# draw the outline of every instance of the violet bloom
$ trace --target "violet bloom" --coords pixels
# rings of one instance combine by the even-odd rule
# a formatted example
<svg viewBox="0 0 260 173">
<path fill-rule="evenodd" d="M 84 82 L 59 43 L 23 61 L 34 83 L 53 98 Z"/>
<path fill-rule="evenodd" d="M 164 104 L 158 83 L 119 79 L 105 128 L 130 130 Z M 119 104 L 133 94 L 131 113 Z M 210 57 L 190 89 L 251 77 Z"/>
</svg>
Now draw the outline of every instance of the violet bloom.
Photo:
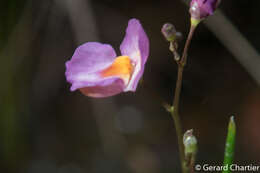
<svg viewBox="0 0 260 173">
<path fill-rule="evenodd" d="M 74 54 L 70 60 L 66 62 L 66 71 L 65 73 L 67 81 L 71 83 L 72 85 L 70 89 L 72 91 L 79 89 L 84 95 L 92 97 L 106 97 L 118 94 L 118 93 L 136 90 L 139 80 L 143 74 L 145 65 L 149 52 L 149 40 L 140 23 L 137 19 L 130 19 L 126 30 L 126 34 L 123 41 L 120 46 L 121 56 L 117 56 L 113 48 L 108 44 L 104 44 L 96 42 L 88 42 L 80 46 L 75 50 Z"/>
<path fill-rule="evenodd" d="M 191 18 L 198 20 L 201 20 L 213 14 L 214 12 L 218 6 L 220 4 L 221 0 L 192 0 L 190 4 L 190 10 Z"/>
</svg>

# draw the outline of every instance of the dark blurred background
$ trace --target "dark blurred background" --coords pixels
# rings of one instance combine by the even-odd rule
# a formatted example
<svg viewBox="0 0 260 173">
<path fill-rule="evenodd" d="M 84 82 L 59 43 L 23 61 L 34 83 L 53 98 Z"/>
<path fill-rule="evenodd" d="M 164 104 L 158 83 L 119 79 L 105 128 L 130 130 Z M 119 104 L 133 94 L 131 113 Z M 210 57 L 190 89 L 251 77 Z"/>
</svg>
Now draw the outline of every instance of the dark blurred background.
<svg viewBox="0 0 260 173">
<path fill-rule="evenodd" d="M 189 17 L 188 8 L 179 0 L 25 0 L 0 0 L 0 74 L 1 78 L 0 93 L 0 172 L 7 173 L 131 173 L 161 173 L 180 172 L 180 167 L 175 130 L 171 117 L 162 106 L 161 100 L 171 102 L 175 85 L 177 67 L 168 48 L 168 44 L 160 33 L 161 26 L 167 22 L 171 22 L 186 36 L 189 29 Z M 232 30 L 224 29 L 225 35 L 212 32 L 204 23 L 199 26 L 193 39 L 189 54 L 188 63 L 184 73 L 184 83 L 181 98 L 181 119 L 185 130 L 193 128 L 199 142 L 199 150 L 196 163 L 222 164 L 227 125 L 230 116 L 234 114 L 238 129 L 235 162 L 243 165 L 260 163 L 260 97 L 259 78 L 260 68 L 258 51 L 260 51 L 259 16 L 260 0 L 230 0 L 222 2 L 220 9 L 239 31 L 251 44 L 251 49 L 255 51 L 256 55 L 252 57 L 246 45 L 242 47 L 245 54 L 235 53 L 240 51 L 227 40 L 237 39 L 232 37 Z M 130 18 L 138 18 L 142 23 L 150 40 L 150 56 L 147 63 L 143 80 L 136 93 L 124 93 L 110 98 L 96 99 L 86 97 L 77 91 L 73 92 L 68 91 L 70 86 L 65 79 L 65 61 L 70 59 L 76 47 L 85 42 L 96 41 L 111 44 L 119 53 L 119 45 L 123 39 L 127 23 Z M 239 61 L 239 55 L 246 57 L 246 61 Z M 227 26 L 220 26 L 216 24 L 215 28 L 224 28 Z M 180 45 L 180 51 L 183 47 L 184 39 Z M 239 45 L 244 45 L 244 42 L 235 42 Z M 214 18 L 210 17 L 207 22 Z M 234 49 L 227 49 L 228 46 Z"/>
</svg>

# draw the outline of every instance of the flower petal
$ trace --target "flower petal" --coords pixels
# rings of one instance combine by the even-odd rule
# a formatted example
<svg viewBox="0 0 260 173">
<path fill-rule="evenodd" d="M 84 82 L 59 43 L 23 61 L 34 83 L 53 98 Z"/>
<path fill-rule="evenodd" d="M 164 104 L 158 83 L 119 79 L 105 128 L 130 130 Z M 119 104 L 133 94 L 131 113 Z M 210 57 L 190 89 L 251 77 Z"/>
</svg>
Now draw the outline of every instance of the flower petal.
<svg viewBox="0 0 260 173">
<path fill-rule="evenodd" d="M 73 55 L 71 60 L 66 62 L 66 70 L 65 74 L 68 82 L 72 83 L 71 90 L 72 91 L 73 91 L 80 88 L 94 86 L 96 85 L 96 82 L 101 82 L 102 78 L 98 75 L 98 72 L 104 69 L 105 69 L 111 65 L 116 57 L 116 54 L 114 50 L 111 46 L 107 44 L 103 44 L 95 42 L 88 42 L 78 47 Z"/>
<path fill-rule="evenodd" d="M 131 78 L 127 86 L 124 90 L 125 91 L 135 91 L 138 83 L 144 71 L 144 67 L 149 54 L 149 41 L 147 36 L 142 26 L 138 20 L 136 19 L 131 19 L 128 24 L 128 26 L 126 30 L 126 34 L 124 39 L 120 46 L 120 49 L 123 56 L 127 56 L 130 57 L 131 61 L 135 67 Z"/>
<path fill-rule="evenodd" d="M 124 82 L 121 78 L 115 77 L 111 77 L 113 78 L 107 78 L 97 82 L 95 82 L 91 85 L 93 86 L 81 88 L 80 90 L 83 94 L 87 96 L 99 98 L 104 97 L 112 96 L 117 94 L 123 92 L 123 90 L 125 86 Z"/>
</svg>

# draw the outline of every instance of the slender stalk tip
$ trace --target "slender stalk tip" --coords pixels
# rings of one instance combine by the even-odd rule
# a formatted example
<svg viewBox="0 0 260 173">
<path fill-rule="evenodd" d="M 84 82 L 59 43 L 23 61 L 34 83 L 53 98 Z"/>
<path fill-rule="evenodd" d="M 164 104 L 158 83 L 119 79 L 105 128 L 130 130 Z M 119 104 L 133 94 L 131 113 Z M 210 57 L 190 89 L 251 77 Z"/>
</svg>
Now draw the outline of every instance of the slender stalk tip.
<svg viewBox="0 0 260 173">
<path fill-rule="evenodd" d="M 235 123 L 234 120 L 234 116 L 231 116 L 230 119 L 230 123 Z"/>
<path fill-rule="evenodd" d="M 231 165 L 233 163 L 234 157 L 235 147 L 236 131 L 236 127 L 234 119 L 234 116 L 231 116 L 230 119 L 228 126 L 228 130 L 226 140 L 226 144 L 225 148 L 224 159 L 223 166 L 225 166 L 230 167 L 227 165 Z M 227 170 L 223 170 L 223 172 L 221 173 L 230 173 L 231 171 L 229 167 Z"/>
<path fill-rule="evenodd" d="M 235 123 L 234 116 L 232 116 L 230 117 L 229 126 L 229 130 L 232 130 L 234 133 L 236 130 L 236 124 Z"/>
</svg>

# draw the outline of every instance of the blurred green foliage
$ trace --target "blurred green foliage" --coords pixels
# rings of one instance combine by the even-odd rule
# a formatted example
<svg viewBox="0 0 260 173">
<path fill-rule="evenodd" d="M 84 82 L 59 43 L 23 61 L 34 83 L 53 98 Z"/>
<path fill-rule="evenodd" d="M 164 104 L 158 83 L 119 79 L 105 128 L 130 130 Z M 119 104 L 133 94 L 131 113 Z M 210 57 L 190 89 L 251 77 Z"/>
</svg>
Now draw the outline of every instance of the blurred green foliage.
<svg viewBox="0 0 260 173">
<path fill-rule="evenodd" d="M 19 85 L 15 79 L 15 74 L 14 65 L 16 61 L 15 53 L 10 53 L 10 46 L 9 38 L 11 37 L 12 33 L 22 14 L 27 1 L 25 0 L 2 0 L 0 4 L 0 56 L 2 65 L 0 70 L 1 74 L 0 99 L 0 142 L 0 151 L 1 155 L 0 156 L 1 160 L 3 160 L 2 164 L 7 168 L 16 169 L 16 166 L 18 166 L 18 160 L 20 160 L 21 150 L 17 147 L 23 148 L 23 137 L 22 133 L 19 128 L 22 121 L 19 120 L 20 114 L 19 108 L 21 99 L 17 93 L 18 92 L 17 88 Z M 15 52 L 17 50 L 11 50 L 11 51 Z"/>
<path fill-rule="evenodd" d="M 27 1 L 28 0 L 1 0 L 0 5 L 0 45 L 0 49 L 2 49 L 7 41 L 8 39 L 8 37 L 12 31 L 15 25 L 18 21 L 22 13 L 22 11 Z"/>
</svg>

